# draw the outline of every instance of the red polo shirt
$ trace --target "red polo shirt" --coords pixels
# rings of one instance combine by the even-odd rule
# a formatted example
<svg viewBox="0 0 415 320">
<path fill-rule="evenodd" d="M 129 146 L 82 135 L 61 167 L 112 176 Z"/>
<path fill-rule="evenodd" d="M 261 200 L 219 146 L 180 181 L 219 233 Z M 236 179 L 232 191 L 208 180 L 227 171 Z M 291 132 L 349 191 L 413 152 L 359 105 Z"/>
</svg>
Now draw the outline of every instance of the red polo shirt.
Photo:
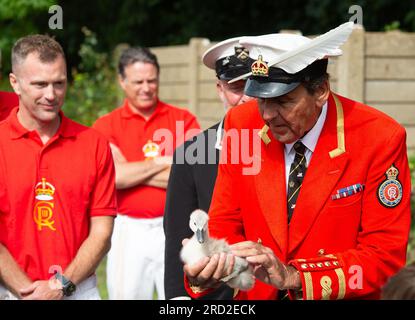
<svg viewBox="0 0 415 320">
<path fill-rule="evenodd" d="M 14 107 L 18 106 L 19 102 L 18 97 L 15 93 L 9 92 L 0 92 L 0 122 L 4 119 L 6 119 L 10 112 Z"/>
<path fill-rule="evenodd" d="M 175 148 L 191 137 L 199 132 L 200 127 L 195 117 L 189 111 L 175 107 L 159 101 L 157 106 L 154 112 L 148 120 L 137 114 L 132 112 L 125 100 L 123 105 L 106 115 L 98 119 L 93 126 L 96 129 L 102 133 L 108 138 L 110 142 L 118 146 L 123 154 L 129 162 L 142 161 L 146 159 L 146 145 L 150 155 L 150 148 L 156 144 L 159 146 L 159 156 L 172 156 Z M 164 210 L 166 193 L 165 189 L 143 185 L 139 185 L 127 189 L 117 190 L 118 213 L 139 218 L 153 218 L 163 216 Z M 172 146 L 168 150 L 162 147 L 167 144 Z M 157 135 L 166 137 L 158 141 Z"/>
<path fill-rule="evenodd" d="M 20 266 L 32 280 L 49 279 L 52 275 L 49 271 L 52 266 L 59 266 L 64 270 L 73 259 L 81 245 L 88 236 L 91 216 L 116 215 L 115 174 L 110 148 L 106 139 L 93 130 L 76 123 L 67 118 L 61 113 L 61 125 L 56 134 L 43 146 L 37 131 L 29 131 L 19 123 L 16 115 L 19 108 L 15 108 L 6 120 L 0 123 L 0 241 L 9 251 Z"/>
</svg>

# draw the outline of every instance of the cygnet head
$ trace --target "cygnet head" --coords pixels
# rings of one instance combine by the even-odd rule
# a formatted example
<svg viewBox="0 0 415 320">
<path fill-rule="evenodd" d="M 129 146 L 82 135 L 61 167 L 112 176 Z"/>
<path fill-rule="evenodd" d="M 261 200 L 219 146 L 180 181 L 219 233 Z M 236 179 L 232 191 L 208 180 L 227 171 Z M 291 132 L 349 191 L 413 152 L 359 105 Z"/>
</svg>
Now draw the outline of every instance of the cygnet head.
<svg viewBox="0 0 415 320">
<path fill-rule="evenodd" d="M 207 234 L 208 222 L 208 214 L 202 210 L 198 209 L 194 211 L 193 211 L 190 217 L 189 225 L 191 230 L 196 234 L 197 239 L 199 243 L 204 243 Z"/>
</svg>

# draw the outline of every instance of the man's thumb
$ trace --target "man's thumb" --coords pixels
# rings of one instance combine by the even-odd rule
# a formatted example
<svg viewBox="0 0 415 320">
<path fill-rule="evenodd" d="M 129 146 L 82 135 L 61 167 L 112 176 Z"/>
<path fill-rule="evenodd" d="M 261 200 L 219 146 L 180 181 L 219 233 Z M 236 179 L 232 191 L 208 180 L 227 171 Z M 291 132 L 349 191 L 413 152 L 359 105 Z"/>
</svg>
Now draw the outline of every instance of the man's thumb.
<svg viewBox="0 0 415 320">
<path fill-rule="evenodd" d="M 35 289 L 37 285 L 35 281 L 34 283 L 33 283 L 28 287 L 21 289 L 20 290 L 20 294 L 22 295 L 26 295 L 32 293 Z"/>
</svg>

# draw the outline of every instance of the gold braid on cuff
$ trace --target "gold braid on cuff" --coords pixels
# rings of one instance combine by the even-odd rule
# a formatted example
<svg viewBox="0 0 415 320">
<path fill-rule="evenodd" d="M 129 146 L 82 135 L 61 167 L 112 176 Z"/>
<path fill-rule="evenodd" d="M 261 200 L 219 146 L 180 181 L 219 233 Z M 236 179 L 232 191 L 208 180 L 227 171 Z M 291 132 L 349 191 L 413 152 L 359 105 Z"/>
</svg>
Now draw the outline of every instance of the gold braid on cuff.
<svg viewBox="0 0 415 320">
<path fill-rule="evenodd" d="M 208 289 L 204 289 L 202 288 L 198 285 L 191 284 L 189 281 L 189 286 L 193 293 L 198 294 L 203 292 L 207 290 Z"/>
</svg>

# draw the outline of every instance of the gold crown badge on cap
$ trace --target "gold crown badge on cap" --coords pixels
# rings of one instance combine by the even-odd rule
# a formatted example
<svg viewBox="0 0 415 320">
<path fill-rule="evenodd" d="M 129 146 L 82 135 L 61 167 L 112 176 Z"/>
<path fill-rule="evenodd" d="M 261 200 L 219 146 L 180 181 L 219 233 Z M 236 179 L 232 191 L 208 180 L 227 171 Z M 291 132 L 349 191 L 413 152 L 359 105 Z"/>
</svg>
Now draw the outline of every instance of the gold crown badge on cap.
<svg viewBox="0 0 415 320">
<path fill-rule="evenodd" d="M 251 67 L 251 71 L 253 76 L 257 76 L 268 77 L 268 73 L 269 69 L 267 63 L 262 59 L 262 55 L 259 55 L 258 59 L 252 63 Z"/>
</svg>

